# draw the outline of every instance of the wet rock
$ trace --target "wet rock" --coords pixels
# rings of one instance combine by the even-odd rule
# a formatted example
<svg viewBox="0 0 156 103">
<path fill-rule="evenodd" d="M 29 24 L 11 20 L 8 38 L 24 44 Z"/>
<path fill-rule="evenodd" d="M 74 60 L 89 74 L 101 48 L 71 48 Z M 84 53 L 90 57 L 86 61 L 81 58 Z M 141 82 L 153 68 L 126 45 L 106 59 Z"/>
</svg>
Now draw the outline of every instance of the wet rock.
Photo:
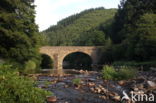
<svg viewBox="0 0 156 103">
<path fill-rule="evenodd" d="M 66 84 L 67 83 L 61 82 L 60 82 L 56 84 L 56 87 L 64 87 Z"/>
<path fill-rule="evenodd" d="M 155 88 L 156 87 L 156 83 L 155 83 L 152 81 L 147 81 L 148 87 L 153 88 Z"/>
<path fill-rule="evenodd" d="M 89 81 L 88 86 L 91 87 L 95 86 L 95 83 L 94 82 L 90 82 Z"/>
<path fill-rule="evenodd" d="M 102 85 L 98 85 L 99 88 L 103 88 L 103 86 Z"/>
<path fill-rule="evenodd" d="M 138 88 L 134 88 L 134 91 L 138 91 L 139 89 Z"/>
<path fill-rule="evenodd" d="M 153 71 L 156 72 L 156 68 L 155 67 L 152 67 L 149 69 Z"/>
<path fill-rule="evenodd" d="M 116 96 L 115 97 L 114 95 L 113 100 L 118 101 L 122 100 L 120 99 L 122 98 L 118 95 Z"/>
<path fill-rule="evenodd" d="M 68 85 L 64 85 L 65 89 L 66 88 L 70 87 Z"/>
<path fill-rule="evenodd" d="M 104 88 L 104 87 L 100 89 L 103 91 L 101 92 L 106 93 L 107 91 L 108 90 Z"/>
<path fill-rule="evenodd" d="M 126 83 L 126 81 L 124 80 L 120 80 L 122 81 L 118 81 L 118 83 L 120 86 L 124 86 Z"/>
<path fill-rule="evenodd" d="M 138 84 L 137 87 L 139 90 L 143 90 L 144 88 L 144 84 Z"/>
<path fill-rule="evenodd" d="M 94 92 L 97 93 L 101 93 L 101 89 L 99 87 L 95 87 Z"/>
<path fill-rule="evenodd" d="M 80 71 L 78 72 L 82 74 L 86 72 L 84 70 L 80 70 Z"/>
<path fill-rule="evenodd" d="M 146 81 L 146 77 L 145 76 L 141 76 L 139 77 L 134 81 L 136 82 L 137 80 L 137 83 L 144 83 Z"/>
<path fill-rule="evenodd" d="M 55 103 L 57 100 L 56 96 L 49 96 L 51 97 L 47 97 L 47 102 L 50 103 Z"/>
<path fill-rule="evenodd" d="M 95 92 L 95 89 L 94 88 L 90 88 L 91 92 Z"/>
<path fill-rule="evenodd" d="M 99 88 L 97 88 L 97 93 L 101 93 L 101 89 Z"/>
<path fill-rule="evenodd" d="M 89 78 L 88 81 L 93 82 L 95 82 L 97 80 L 93 78 Z"/>
<path fill-rule="evenodd" d="M 104 96 L 99 96 L 99 98 L 104 99 L 104 100 L 108 98 L 107 97 L 103 95 Z"/>
<path fill-rule="evenodd" d="M 85 73 L 87 75 L 90 73 L 86 70 Z"/>
</svg>

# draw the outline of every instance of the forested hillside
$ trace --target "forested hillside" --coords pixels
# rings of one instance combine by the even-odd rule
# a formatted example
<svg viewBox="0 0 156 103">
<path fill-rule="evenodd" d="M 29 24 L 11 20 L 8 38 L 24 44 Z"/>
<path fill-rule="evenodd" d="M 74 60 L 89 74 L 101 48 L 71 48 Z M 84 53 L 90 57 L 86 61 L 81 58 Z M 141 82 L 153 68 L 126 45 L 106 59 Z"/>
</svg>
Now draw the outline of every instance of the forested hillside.
<svg viewBox="0 0 156 103">
<path fill-rule="evenodd" d="M 121 0 L 121 3 L 119 7 L 118 11 L 115 16 L 114 21 L 112 24 L 109 35 L 113 43 L 111 46 L 104 50 L 103 56 L 104 57 L 102 58 L 106 60 L 102 60 L 106 62 L 121 61 L 132 61 L 143 62 L 156 60 L 156 7 L 156 1 L 154 0 Z"/>
<path fill-rule="evenodd" d="M 43 32 L 46 36 L 50 45 L 58 46 L 62 45 L 66 46 L 71 45 L 103 45 L 106 43 L 107 39 L 105 32 L 102 32 L 105 30 L 100 27 L 107 26 L 110 24 L 111 24 L 113 18 L 117 10 L 115 9 L 105 9 L 101 7 L 101 8 L 92 9 L 86 10 L 78 14 L 73 15 L 62 20 L 57 23 L 57 25 L 52 26 Z"/>
</svg>

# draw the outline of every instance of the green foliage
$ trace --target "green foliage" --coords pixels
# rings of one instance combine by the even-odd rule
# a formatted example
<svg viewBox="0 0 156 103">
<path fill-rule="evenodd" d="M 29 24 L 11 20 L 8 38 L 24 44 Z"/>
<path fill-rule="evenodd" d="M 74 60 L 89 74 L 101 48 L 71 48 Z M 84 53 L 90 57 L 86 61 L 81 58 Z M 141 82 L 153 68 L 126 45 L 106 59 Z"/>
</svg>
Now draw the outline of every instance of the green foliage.
<svg viewBox="0 0 156 103">
<path fill-rule="evenodd" d="M 1 8 L 0 11 L 0 57 L 13 60 L 14 62 L 18 62 L 20 64 L 24 64 L 24 62 L 29 60 L 33 58 L 36 58 L 36 60 L 39 60 L 38 46 L 39 46 L 38 31 L 37 25 L 35 23 L 35 14 L 33 0 L 26 0 L 28 1 L 22 0 L 1 0 L 0 7 Z"/>
<path fill-rule="evenodd" d="M 155 0 L 149 0 L 151 1 L 147 0 L 121 0 L 121 4 L 120 5 L 117 13 L 115 17 L 115 20 L 113 24 L 113 30 L 112 30 L 113 32 L 111 36 L 112 39 L 114 43 L 120 43 L 126 38 L 128 37 L 126 36 L 133 32 L 134 34 L 133 28 L 136 28 L 136 24 L 135 24 L 138 19 L 143 15 L 147 13 L 155 13 L 156 11 L 155 7 L 156 3 Z"/>
<path fill-rule="evenodd" d="M 76 78 L 72 80 L 72 83 L 76 85 L 80 85 L 81 83 L 81 79 L 80 78 Z"/>
<path fill-rule="evenodd" d="M 106 39 L 105 36 L 104 32 L 103 32 L 99 30 L 93 30 L 91 29 L 90 31 L 84 32 L 83 36 L 81 33 L 80 37 L 81 39 L 77 42 L 77 46 L 78 45 L 86 46 L 84 45 L 89 46 L 94 46 L 92 45 L 96 46 L 105 45 L 106 40 L 104 39 Z"/>
<path fill-rule="evenodd" d="M 91 9 L 87 10 L 75 15 L 68 17 L 67 18 L 60 21 L 57 25 L 53 26 L 52 26 L 42 33 L 46 35 L 50 45 L 57 46 L 64 45 L 62 46 L 75 45 L 104 45 L 107 38 L 105 37 L 105 33 L 98 27 L 103 23 L 104 23 L 109 20 L 112 19 L 116 11 L 116 9 L 107 9 L 109 10 L 102 8 L 98 8 L 94 9 Z"/>
<path fill-rule="evenodd" d="M 113 66 L 109 66 L 107 65 L 103 67 L 102 71 L 102 75 L 103 79 L 112 80 L 114 80 L 116 75 L 116 72 Z"/>
<path fill-rule="evenodd" d="M 36 83 L 28 78 L 21 76 L 17 75 L 20 74 L 16 71 L 9 65 L 0 65 L 0 84 L 1 82 L 0 89 L 0 102 L 3 103 L 44 103 L 46 98 L 46 96 L 51 95 L 51 92 L 46 91 L 36 87 L 34 87 Z"/>
<path fill-rule="evenodd" d="M 45 88 L 46 87 L 47 87 L 51 84 L 53 84 L 49 81 L 44 81 Z"/>
<path fill-rule="evenodd" d="M 126 79 L 124 80 L 130 79 L 135 77 L 136 75 L 137 70 L 129 67 L 124 66 L 123 65 L 117 73 L 119 74 L 117 74 L 115 79 L 117 80 L 121 80 Z"/>
<path fill-rule="evenodd" d="M 111 38 L 111 39 L 113 43 L 108 48 L 103 50 L 103 56 L 101 62 L 105 63 L 109 62 L 110 63 L 118 61 L 133 61 L 141 63 L 142 62 L 143 63 L 149 61 L 155 61 L 156 56 L 155 52 L 156 52 L 156 14 L 155 15 L 156 11 L 155 7 L 156 3 L 155 0 L 121 0 L 121 3 L 113 21 L 111 25 L 110 26 L 110 30 L 108 29 L 110 32 L 106 34 Z"/>
<path fill-rule="evenodd" d="M 36 71 L 36 63 L 34 61 L 30 60 L 26 62 L 25 63 L 24 73 L 28 73 L 27 74 L 31 73 L 35 73 Z"/>
<path fill-rule="evenodd" d="M 118 61 L 116 62 L 115 62 L 111 65 L 116 66 L 123 66 L 134 67 L 145 71 L 149 71 L 150 69 L 150 67 L 156 67 L 156 61 L 146 61 L 142 62 L 130 61 Z"/>
<path fill-rule="evenodd" d="M 103 79 L 112 80 L 125 80 L 130 79 L 135 77 L 133 76 L 135 76 L 137 71 L 131 68 L 129 68 L 125 66 L 120 67 L 120 68 L 117 72 L 113 66 L 107 66 L 107 65 L 103 67 L 102 71 L 102 75 Z"/>
</svg>

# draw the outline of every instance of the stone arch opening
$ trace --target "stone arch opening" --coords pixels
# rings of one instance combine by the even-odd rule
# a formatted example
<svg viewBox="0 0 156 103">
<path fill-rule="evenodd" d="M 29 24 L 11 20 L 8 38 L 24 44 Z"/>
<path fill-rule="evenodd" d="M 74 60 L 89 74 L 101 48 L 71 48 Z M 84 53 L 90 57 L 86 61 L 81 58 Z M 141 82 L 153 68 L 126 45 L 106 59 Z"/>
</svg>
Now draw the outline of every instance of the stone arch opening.
<svg viewBox="0 0 156 103">
<path fill-rule="evenodd" d="M 41 54 L 41 66 L 40 64 L 42 70 L 43 69 L 52 69 L 53 67 L 53 60 L 49 55 L 45 54 Z"/>
<path fill-rule="evenodd" d="M 63 65 L 63 69 L 71 69 L 82 70 L 80 69 L 85 70 L 92 70 L 92 66 L 91 68 L 92 62 L 93 62 L 91 57 L 89 57 L 91 56 L 87 54 L 82 52 L 73 52 L 71 53 L 70 53 L 64 57 L 63 61 L 62 65 L 63 63 L 62 67 Z"/>
</svg>

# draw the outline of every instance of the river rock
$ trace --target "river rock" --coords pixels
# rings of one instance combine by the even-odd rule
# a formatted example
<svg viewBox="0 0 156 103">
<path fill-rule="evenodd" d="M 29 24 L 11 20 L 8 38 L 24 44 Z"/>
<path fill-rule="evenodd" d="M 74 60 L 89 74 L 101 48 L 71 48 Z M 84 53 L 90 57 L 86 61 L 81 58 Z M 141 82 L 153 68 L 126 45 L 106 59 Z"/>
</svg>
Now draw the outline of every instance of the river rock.
<svg viewBox="0 0 156 103">
<path fill-rule="evenodd" d="M 56 96 L 49 96 L 51 97 L 47 97 L 47 102 L 49 103 L 53 103 L 57 101 L 57 100 Z"/>
<path fill-rule="evenodd" d="M 103 95 L 104 96 L 100 96 L 98 97 L 105 100 L 107 97 Z"/>
<path fill-rule="evenodd" d="M 99 88 L 103 88 L 103 86 L 102 85 L 98 85 Z"/>
<path fill-rule="evenodd" d="M 95 89 L 94 88 L 90 88 L 91 92 L 95 92 Z"/>
<path fill-rule="evenodd" d="M 156 72 L 156 68 L 155 67 L 151 67 L 150 69 L 155 72 Z"/>
<path fill-rule="evenodd" d="M 121 87 L 122 86 L 126 84 L 126 81 L 124 80 L 120 80 L 122 81 L 118 81 L 118 83 Z"/>
<path fill-rule="evenodd" d="M 140 89 L 136 88 L 133 88 L 134 91 L 138 91 Z"/>
<path fill-rule="evenodd" d="M 93 78 L 89 78 L 88 81 L 93 82 L 95 82 L 97 80 Z"/>
<path fill-rule="evenodd" d="M 67 83 L 61 82 L 60 82 L 55 85 L 58 87 L 64 87 L 66 84 Z"/>
<path fill-rule="evenodd" d="M 137 87 L 139 90 L 143 90 L 144 88 L 144 84 L 138 84 Z"/>
<path fill-rule="evenodd" d="M 88 86 L 92 87 L 96 85 L 95 84 L 94 82 L 90 82 L 89 81 Z"/>
<path fill-rule="evenodd" d="M 101 93 L 101 89 L 98 87 L 96 87 L 97 93 Z"/>
<path fill-rule="evenodd" d="M 84 70 L 80 70 L 80 71 L 78 72 L 82 74 L 86 72 Z"/>
<path fill-rule="evenodd" d="M 152 81 L 147 81 L 148 87 L 153 88 L 155 88 L 156 87 L 156 83 L 155 83 Z"/>
<path fill-rule="evenodd" d="M 120 99 L 122 98 L 118 95 L 116 96 L 115 97 L 114 95 L 113 100 L 118 101 L 122 100 Z"/>
</svg>

